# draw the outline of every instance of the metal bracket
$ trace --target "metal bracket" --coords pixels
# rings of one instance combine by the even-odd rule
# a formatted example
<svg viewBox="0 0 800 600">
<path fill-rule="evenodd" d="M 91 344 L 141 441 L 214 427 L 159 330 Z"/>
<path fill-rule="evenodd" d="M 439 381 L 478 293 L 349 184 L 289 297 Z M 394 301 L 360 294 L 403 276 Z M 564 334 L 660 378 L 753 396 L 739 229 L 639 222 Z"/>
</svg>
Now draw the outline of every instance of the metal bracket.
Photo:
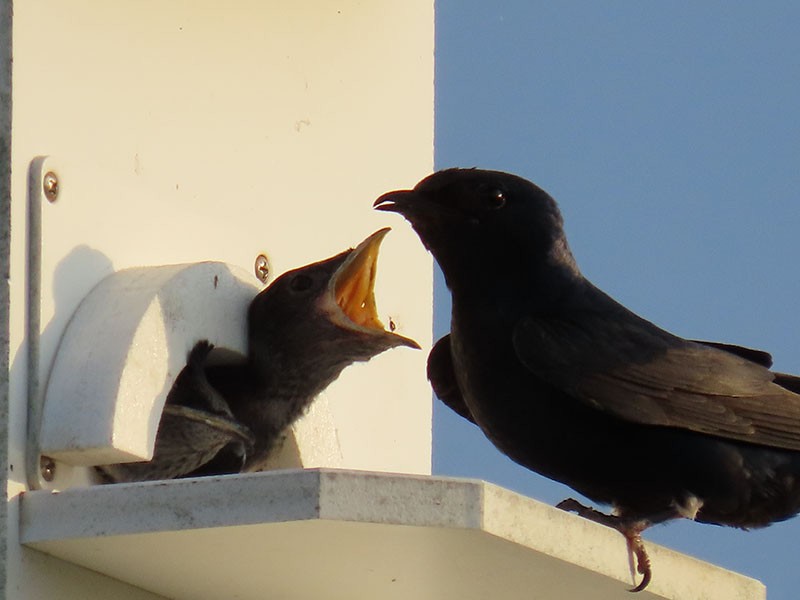
<svg viewBox="0 0 800 600">
<path fill-rule="evenodd" d="M 58 171 L 52 160 L 46 156 L 38 156 L 30 162 L 28 182 L 27 281 L 27 309 L 26 331 L 28 355 L 27 360 L 28 389 L 27 432 L 25 454 L 25 470 L 29 489 L 38 489 L 42 488 L 39 446 L 39 436 L 43 399 L 40 370 L 41 298 L 41 290 L 42 206 L 56 200 L 59 192 Z"/>
</svg>

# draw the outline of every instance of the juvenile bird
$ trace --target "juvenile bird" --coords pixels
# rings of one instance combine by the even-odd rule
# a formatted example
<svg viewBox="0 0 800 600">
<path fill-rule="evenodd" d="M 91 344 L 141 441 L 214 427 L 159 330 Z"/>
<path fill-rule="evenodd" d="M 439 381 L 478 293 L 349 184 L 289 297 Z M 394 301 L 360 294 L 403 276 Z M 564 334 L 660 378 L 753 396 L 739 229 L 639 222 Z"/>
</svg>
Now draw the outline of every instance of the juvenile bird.
<svg viewBox="0 0 800 600">
<path fill-rule="evenodd" d="M 681 517 L 742 528 L 760 527 L 795 516 L 800 506 L 800 378 L 770 371 L 772 360 L 768 353 L 727 344 L 684 340 L 641 318 L 598 289 L 582 275 L 569 248 L 556 202 L 543 190 L 527 180 L 507 173 L 474 169 L 448 169 L 425 178 L 411 190 L 389 192 L 376 200 L 376 209 L 403 214 L 438 261 L 452 295 L 451 332 L 436 343 L 428 358 L 428 374 L 435 392 L 452 409 L 477 425 L 500 450 L 523 466 L 569 486 L 594 501 L 614 506 L 614 515 L 606 515 L 569 499 L 558 505 L 621 531 L 643 577 L 633 591 L 643 590 L 651 580 L 651 568 L 640 534 L 650 525 Z"/>
<path fill-rule="evenodd" d="M 255 448 L 247 455 L 244 471 L 260 470 L 274 445 L 289 425 L 306 411 L 316 396 L 337 378 L 345 367 L 355 362 L 363 362 L 393 347 L 404 346 L 420 349 L 415 341 L 385 329 L 378 317 L 374 293 L 379 245 L 390 229 L 384 228 L 371 235 L 354 249 L 348 250 L 328 259 L 283 274 L 253 300 L 248 313 L 249 335 L 247 363 L 244 367 L 228 366 L 209 367 L 206 372 L 212 384 L 227 401 L 235 418 L 250 429 L 255 437 Z M 217 465 L 224 471 L 230 467 Z"/>
</svg>

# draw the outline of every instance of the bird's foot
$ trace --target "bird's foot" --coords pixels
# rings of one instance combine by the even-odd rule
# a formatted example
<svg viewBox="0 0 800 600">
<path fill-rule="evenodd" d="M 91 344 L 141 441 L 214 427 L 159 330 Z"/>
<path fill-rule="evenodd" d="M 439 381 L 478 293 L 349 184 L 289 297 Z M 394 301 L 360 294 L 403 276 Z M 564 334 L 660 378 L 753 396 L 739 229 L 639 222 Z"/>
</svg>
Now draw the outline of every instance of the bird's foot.
<svg viewBox="0 0 800 600">
<path fill-rule="evenodd" d="M 617 530 L 625 537 L 629 556 L 631 561 L 631 568 L 633 572 L 634 558 L 636 571 L 642 576 L 641 582 L 629 591 L 634 592 L 640 592 L 648 586 L 652 578 L 652 572 L 650 560 L 643 543 L 641 533 L 652 524 L 649 520 L 628 518 L 621 516 L 606 514 L 580 503 L 574 499 L 568 498 L 555 506 L 560 509 L 578 514 L 579 516 Z"/>
<path fill-rule="evenodd" d="M 636 570 L 642 577 L 641 582 L 629 591 L 634 592 L 639 592 L 645 589 L 651 581 L 652 575 L 651 562 L 644 546 L 640 531 L 632 530 L 625 531 L 620 530 L 625 537 L 628 549 L 629 555 L 636 558 Z"/>
<path fill-rule="evenodd" d="M 557 504 L 556 508 L 569 512 L 573 512 L 584 518 L 608 526 L 617 530 L 620 517 L 613 515 L 608 515 L 590 507 L 584 505 L 572 498 L 568 498 Z"/>
</svg>

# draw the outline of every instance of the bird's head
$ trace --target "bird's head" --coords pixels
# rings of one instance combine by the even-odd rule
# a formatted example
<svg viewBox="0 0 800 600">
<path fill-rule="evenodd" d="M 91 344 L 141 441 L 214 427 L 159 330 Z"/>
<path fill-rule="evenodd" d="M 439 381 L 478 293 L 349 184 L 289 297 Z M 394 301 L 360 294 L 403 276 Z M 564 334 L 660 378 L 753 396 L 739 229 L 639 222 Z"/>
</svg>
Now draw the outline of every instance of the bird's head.
<svg viewBox="0 0 800 600">
<path fill-rule="evenodd" d="M 373 234 L 356 247 L 328 259 L 286 272 L 255 297 L 250 306 L 248 318 L 250 355 L 258 360 L 268 357 L 278 363 L 311 369 L 317 367 L 326 371 L 335 371 L 334 379 L 343 368 L 355 361 L 365 361 L 386 350 L 397 346 L 420 347 L 414 340 L 386 330 L 378 317 L 374 293 L 379 245 L 390 228 L 384 228 Z"/>
<path fill-rule="evenodd" d="M 382 195 L 374 203 L 375 209 L 400 213 L 407 219 L 439 263 L 451 288 L 457 281 L 465 263 L 471 266 L 469 277 L 475 278 L 475 272 L 490 269 L 495 272 L 506 267 L 517 269 L 534 268 L 550 263 L 576 269 L 564 235 L 562 218 L 554 199 L 533 183 L 515 175 L 497 171 L 453 168 L 437 172 L 420 181 L 413 189 L 393 191 Z"/>
</svg>

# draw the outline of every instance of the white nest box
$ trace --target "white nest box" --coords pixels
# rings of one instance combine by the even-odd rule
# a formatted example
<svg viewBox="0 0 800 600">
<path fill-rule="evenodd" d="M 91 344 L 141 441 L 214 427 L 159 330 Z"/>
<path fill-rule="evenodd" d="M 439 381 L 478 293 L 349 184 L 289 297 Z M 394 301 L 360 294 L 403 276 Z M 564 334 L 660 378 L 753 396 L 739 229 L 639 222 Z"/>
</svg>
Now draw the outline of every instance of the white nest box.
<svg viewBox="0 0 800 600">
<path fill-rule="evenodd" d="M 114 273 L 99 283 L 81 303 L 71 319 L 61 340 L 47 385 L 40 438 L 41 454 L 74 465 L 95 465 L 152 459 L 156 433 L 164 404 L 173 382 L 186 363 L 187 354 L 198 340 L 207 339 L 219 349 L 227 350 L 227 356 L 213 358 L 226 361 L 243 360 L 247 347 L 247 308 L 259 289 L 241 269 L 219 262 L 133 268 Z"/>
</svg>

